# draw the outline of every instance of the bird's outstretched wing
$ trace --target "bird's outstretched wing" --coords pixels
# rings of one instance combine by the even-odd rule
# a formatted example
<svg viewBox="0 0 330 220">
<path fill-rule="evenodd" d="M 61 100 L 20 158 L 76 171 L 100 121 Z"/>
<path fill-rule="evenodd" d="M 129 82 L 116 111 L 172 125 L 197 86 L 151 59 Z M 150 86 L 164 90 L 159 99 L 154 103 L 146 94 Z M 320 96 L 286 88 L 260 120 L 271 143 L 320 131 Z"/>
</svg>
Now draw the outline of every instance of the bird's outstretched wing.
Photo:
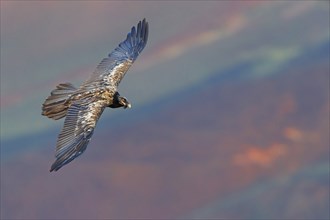
<svg viewBox="0 0 330 220">
<path fill-rule="evenodd" d="M 103 59 L 89 79 L 84 83 L 82 84 L 81 88 L 87 89 L 87 90 L 95 88 L 101 88 L 105 86 L 117 87 L 127 71 L 133 63 L 137 58 L 144 48 L 147 42 L 148 38 L 148 23 L 144 20 L 138 23 L 137 27 L 132 27 L 131 32 L 127 34 L 127 38 L 122 42 L 110 53 L 108 57 Z"/>
<path fill-rule="evenodd" d="M 77 101 L 72 104 L 69 109 L 64 123 L 64 127 L 58 137 L 56 149 L 56 161 L 52 165 L 50 171 L 56 171 L 80 155 L 84 152 L 90 140 L 97 122 L 99 118 L 107 104 L 104 100 L 96 100 L 92 98 Z"/>
</svg>

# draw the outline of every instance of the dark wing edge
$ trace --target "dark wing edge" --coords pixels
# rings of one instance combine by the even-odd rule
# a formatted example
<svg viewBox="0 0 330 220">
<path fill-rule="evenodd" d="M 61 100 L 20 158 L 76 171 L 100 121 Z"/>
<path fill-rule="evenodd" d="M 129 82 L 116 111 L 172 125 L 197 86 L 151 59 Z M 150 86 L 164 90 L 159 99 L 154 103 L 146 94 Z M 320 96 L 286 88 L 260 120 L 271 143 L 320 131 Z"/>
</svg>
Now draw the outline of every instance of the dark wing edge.
<svg viewBox="0 0 330 220">
<path fill-rule="evenodd" d="M 138 23 L 137 27 L 136 29 L 134 25 L 131 29 L 131 32 L 127 34 L 127 39 L 122 42 L 119 45 L 114 51 L 109 54 L 109 57 L 113 57 L 117 60 L 131 60 L 133 63 L 142 51 L 146 45 L 148 38 L 149 28 L 148 23 L 144 18 L 143 21 Z"/>
<path fill-rule="evenodd" d="M 50 172 L 59 170 L 63 166 L 69 163 L 73 160 L 79 156 L 85 151 L 90 140 L 93 134 L 96 124 L 106 105 L 103 100 L 93 102 L 93 100 L 84 100 L 72 104 L 68 110 L 68 112 L 64 122 L 64 126 L 61 132 L 58 137 L 55 156 L 56 160 L 51 167 Z"/>
<path fill-rule="evenodd" d="M 131 30 L 127 35 L 126 39 L 117 46 L 108 56 L 101 61 L 92 75 L 82 86 L 86 88 L 95 88 L 103 85 L 107 85 L 118 86 L 119 83 L 124 76 L 126 72 L 142 51 L 146 45 L 148 40 L 149 26 L 145 19 L 144 19 L 138 23 L 136 28 L 134 25 Z M 115 67 L 120 67 L 120 70 L 119 70 Z"/>
</svg>

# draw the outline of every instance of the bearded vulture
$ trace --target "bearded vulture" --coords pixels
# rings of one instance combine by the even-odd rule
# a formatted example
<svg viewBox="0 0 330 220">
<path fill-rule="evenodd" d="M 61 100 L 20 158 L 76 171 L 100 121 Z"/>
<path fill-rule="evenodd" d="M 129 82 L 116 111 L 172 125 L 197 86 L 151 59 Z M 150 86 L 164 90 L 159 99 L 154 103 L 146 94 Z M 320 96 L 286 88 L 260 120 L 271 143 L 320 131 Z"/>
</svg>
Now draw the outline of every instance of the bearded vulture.
<svg viewBox="0 0 330 220">
<path fill-rule="evenodd" d="M 132 27 L 125 40 L 118 45 L 108 56 L 102 60 L 88 80 L 83 83 L 79 88 L 74 87 L 71 83 L 64 83 L 60 84 L 52 91 L 50 96 L 45 101 L 42 106 L 42 115 L 55 120 L 65 117 L 64 125 L 58 137 L 55 156 L 56 160 L 50 168 L 50 172 L 59 170 L 63 166 L 69 163 L 84 152 L 93 134 L 97 122 L 103 111 L 106 107 L 115 108 L 123 107 L 124 109 L 132 106 L 125 97 L 120 96 L 117 90 L 118 86 L 125 74 L 145 47 L 148 39 L 148 23 L 144 20 L 138 23 L 137 27 Z"/>
</svg>

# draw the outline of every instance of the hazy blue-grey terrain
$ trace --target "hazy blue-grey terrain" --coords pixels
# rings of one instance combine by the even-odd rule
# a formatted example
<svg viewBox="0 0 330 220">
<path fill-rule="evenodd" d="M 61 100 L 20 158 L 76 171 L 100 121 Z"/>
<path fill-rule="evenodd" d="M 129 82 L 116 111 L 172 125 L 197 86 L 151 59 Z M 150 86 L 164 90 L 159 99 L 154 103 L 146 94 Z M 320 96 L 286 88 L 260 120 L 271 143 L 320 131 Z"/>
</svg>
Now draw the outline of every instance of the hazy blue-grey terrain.
<svg viewBox="0 0 330 220">
<path fill-rule="evenodd" d="M 329 2 L 325 1 L 203 1 L 161 2 L 139 1 L 135 2 L 73 1 L 1 1 L 1 219 L 119 219 L 124 218 L 183 219 L 329 219 Z M 49 168 L 53 161 L 57 137 L 64 120 L 54 121 L 41 116 L 41 104 L 56 85 L 63 82 L 71 82 L 77 86 L 89 76 L 100 61 L 105 57 L 125 38 L 131 27 L 144 17 L 149 23 L 149 42 L 120 85 L 118 90 L 131 101 L 133 109 L 105 109 L 86 152 L 81 156 L 55 173 L 50 173 Z"/>
</svg>

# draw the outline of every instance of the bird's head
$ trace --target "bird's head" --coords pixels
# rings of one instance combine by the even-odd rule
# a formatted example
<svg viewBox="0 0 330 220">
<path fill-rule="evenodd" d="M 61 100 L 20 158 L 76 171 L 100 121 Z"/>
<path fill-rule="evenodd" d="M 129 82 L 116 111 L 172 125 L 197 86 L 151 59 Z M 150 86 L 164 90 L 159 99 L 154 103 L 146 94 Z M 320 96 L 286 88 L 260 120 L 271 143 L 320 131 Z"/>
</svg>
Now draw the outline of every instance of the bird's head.
<svg viewBox="0 0 330 220">
<path fill-rule="evenodd" d="M 118 100 L 120 105 L 123 106 L 124 109 L 129 108 L 131 108 L 131 105 L 125 97 L 119 97 Z"/>
</svg>

